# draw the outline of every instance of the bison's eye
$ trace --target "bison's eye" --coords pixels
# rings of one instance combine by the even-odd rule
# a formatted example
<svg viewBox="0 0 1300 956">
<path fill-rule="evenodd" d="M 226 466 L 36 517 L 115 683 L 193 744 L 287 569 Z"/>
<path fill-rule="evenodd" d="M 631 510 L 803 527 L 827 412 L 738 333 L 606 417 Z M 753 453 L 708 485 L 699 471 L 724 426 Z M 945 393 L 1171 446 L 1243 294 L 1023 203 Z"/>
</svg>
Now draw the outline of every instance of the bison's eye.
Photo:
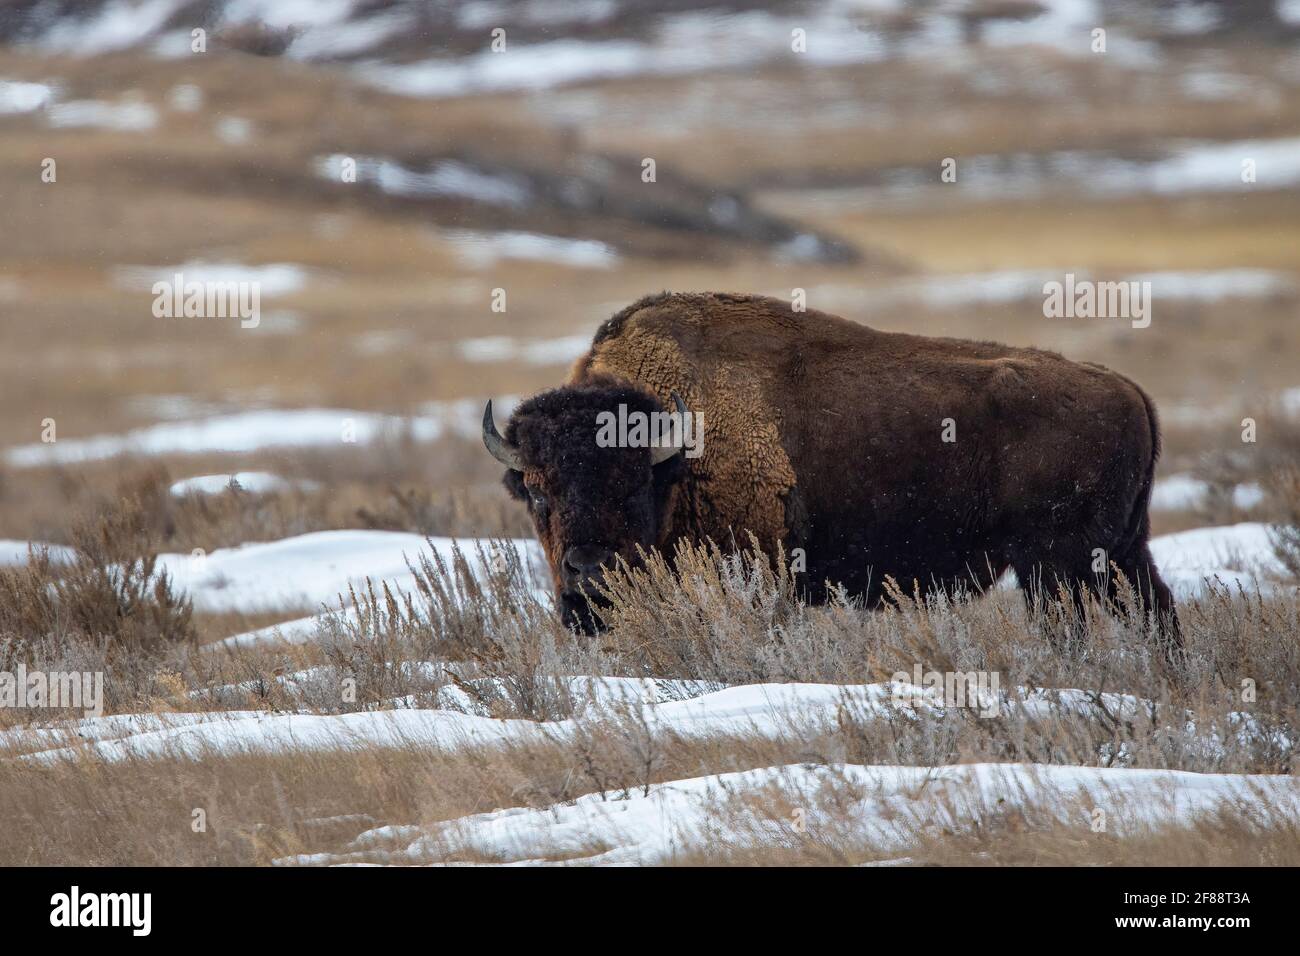
<svg viewBox="0 0 1300 956">
<path fill-rule="evenodd" d="M 530 501 L 534 509 L 540 513 L 545 511 L 548 506 L 547 498 L 539 491 L 533 489 L 529 489 Z"/>
</svg>

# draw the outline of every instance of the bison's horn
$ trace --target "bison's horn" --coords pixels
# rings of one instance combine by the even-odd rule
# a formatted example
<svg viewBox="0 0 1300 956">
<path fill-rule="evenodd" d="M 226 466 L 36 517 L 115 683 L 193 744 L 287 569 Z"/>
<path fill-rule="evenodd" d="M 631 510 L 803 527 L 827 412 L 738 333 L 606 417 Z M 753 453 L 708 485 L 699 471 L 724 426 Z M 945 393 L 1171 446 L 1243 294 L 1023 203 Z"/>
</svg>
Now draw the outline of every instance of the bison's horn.
<svg viewBox="0 0 1300 956">
<path fill-rule="evenodd" d="M 673 457 L 681 451 L 683 447 L 681 440 L 689 413 L 685 404 L 676 392 L 672 392 L 671 396 L 676 409 L 679 426 L 676 431 L 677 442 L 652 448 L 651 457 L 652 465 L 656 465 L 666 461 Z"/>
<path fill-rule="evenodd" d="M 486 404 L 482 425 L 482 432 L 484 444 L 487 450 L 501 463 L 512 470 L 523 471 L 522 457 L 518 449 L 507 442 L 497 431 L 494 421 L 491 399 Z"/>
</svg>

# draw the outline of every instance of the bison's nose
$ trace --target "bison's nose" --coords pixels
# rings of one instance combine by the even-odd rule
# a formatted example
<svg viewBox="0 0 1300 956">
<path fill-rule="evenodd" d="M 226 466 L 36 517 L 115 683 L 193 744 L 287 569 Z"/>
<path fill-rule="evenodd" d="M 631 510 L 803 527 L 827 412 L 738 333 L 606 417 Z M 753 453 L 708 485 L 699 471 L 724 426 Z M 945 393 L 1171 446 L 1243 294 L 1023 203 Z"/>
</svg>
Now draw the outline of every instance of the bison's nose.
<svg viewBox="0 0 1300 956">
<path fill-rule="evenodd" d="M 572 587 L 598 576 L 599 570 L 602 564 L 609 566 L 612 562 L 612 552 L 608 549 L 597 546 L 579 546 L 569 548 L 565 553 L 563 563 L 567 583 Z"/>
</svg>

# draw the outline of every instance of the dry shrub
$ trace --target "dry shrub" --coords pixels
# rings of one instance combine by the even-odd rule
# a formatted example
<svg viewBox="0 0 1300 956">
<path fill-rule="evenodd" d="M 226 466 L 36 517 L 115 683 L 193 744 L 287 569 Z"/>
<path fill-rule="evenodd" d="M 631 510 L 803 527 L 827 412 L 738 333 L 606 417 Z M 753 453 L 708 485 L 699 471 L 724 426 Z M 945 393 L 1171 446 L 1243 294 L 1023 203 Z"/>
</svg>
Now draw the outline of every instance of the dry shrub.
<svg viewBox="0 0 1300 956">
<path fill-rule="evenodd" d="M 1227 799 L 1192 818 L 1171 811 L 1159 822 L 1142 819 L 1127 800 L 1054 790 L 1032 796 L 1009 789 L 995 797 L 964 791 L 959 795 L 923 782 L 908 801 L 896 801 L 894 811 L 883 814 L 876 827 L 865 827 L 861 815 L 879 810 L 873 790 L 856 781 L 827 775 L 817 786 L 792 787 L 780 778 L 758 789 L 720 790 L 695 838 L 671 861 L 679 865 L 1127 866 L 1222 866 L 1297 865 L 1300 861 L 1300 822 L 1293 810 L 1272 804 L 1256 789 L 1242 795 L 1258 799 Z M 1094 826 L 1098 806 L 1107 811 L 1102 826 Z"/>
<path fill-rule="evenodd" d="M 405 435 L 386 433 L 370 443 L 323 449 L 266 449 L 237 456 L 216 454 L 164 456 L 158 459 L 126 455 L 104 461 L 26 469 L 0 469 L 0 535 L 70 544 L 69 515 L 107 511 L 125 497 L 137 497 L 145 506 L 156 545 L 166 551 L 214 550 L 253 541 L 274 540 L 324 530 L 351 529 L 394 530 L 428 535 L 524 537 L 532 533 L 526 508 L 501 492 L 498 466 L 475 444 L 450 435 L 433 442 L 418 442 Z M 288 480 L 290 485 L 260 491 L 231 485 L 215 493 L 171 493 L 175 479 L 193 475 L 267 470 Z"/>
<path fill-rule="evenodd" d="M 107 644 L 37 642 L 32 652 L 46 661 L 102 653 L 110 697 L 119 709 L 259 708 L 287 712 L 433 706 L 538 720 L 569 718 L 564 727 L 543 724 L 529 741 L 444 752 L 413 744 L 409 749 L 128 761 L 110 765 L 88 758 L 49 768 L 6 762 L 0 807 L 14 834 L 50 828 L 64 843 L 0 841 L 0 860 L 20 862 L 258 862 L 321 851 L 352 853 L 345 840 L 366 826 L 357 815 L 423 826 L 496 807 L 545 806 L 591 793 L 618 800 L 666 780 L 792 763 L 934 765 L 979 761 L 1164 768 L 1208 772 L 1293 772 L 1300 685 L 1300 598 L 1286 591 L 1264 596 L 1218 589 L 1180 605 L 1188 658 L 1177 676 L 1168 672 L 1138 616 L 1115 618 L 1090 605 L 1077 644 L 1063 648 L 1044 639 L 1019 594 L 925 596 L 897 591 L 887 608 L 869 611 L 840 596 L 823 607 L 804 604 L 785 575 L 754 550 L 682 549 L 675 570 L 659 558 L 610 578 L 607 632 L 592 638 L 564 630 L 511 547 L 485 547 L 423 557 L 413 566 L 418 586 L 407 596 L 377 586 L 358 589 L 321 625 L 315 641 L 296 647 L 147 655 L 135 648 L 107 663 Z M 918 665 L 930 671 L 993 671 L 1013 697 L 996 717 L 984 718 L 968 707 L 871 709 L 847 691 L 834 716 L 815 720 L 795 714 L 771 737 L 736 729 L 707 739 L 684 739 L 654 724 L 638 700 L 599 708 L 588 703 L 574 674 L 702 680 L 698 693 L 718 683 L 813 681 L 848 685 L 884 679 Z M 916 852 L 938 855 L 945 840 L 956 848 L 950 862 L 978 861 L 990 842 L 1005 841 L 993 861 L 1065 858 L 1080 835 L 1029 815 L 1026 830 L 944 835 Z M 859 862 L 877 855 L 822 830 L 823 845 L 749 849 L 722 841 L 709 851 L 709 861 Z M 205 844 L 189 835 L 187 812 L 194 806 L 218 807 L 222 836 Z M 1014 692 L 1057 687 L 1083 691 L 1046 713 L 1023 707 Z M 1150 858 L 1196 859 L 1183 837 L 1171 831 L 1148 838 Z M 428 859 L 476 860 L 480 851 L 444 833 L 426 847 Z M 1078 860 L 1128 859 L 1125 847 L 1101 839 L 1079 849 Z M 1270 824 L 1244 843 L 1273 860 L 1285 830 Z M 338 684 L 347 676 L 357 680 L 357 701 L 340 702 Z M 156 794 L 160 773 L 178 784 L 182 796 Z M 53 791 L 65 797 L 58 821 L 46 820 Z M 364 858 L 411 861 L 394 846 Z M 853 818 L 841 797 L 843 839 L 852 834 Z M 1136 707 L 1118 707 L 1112 692 L 1137 695 Z M 175 817 L 179 830 L 161 830 L 157 821 Z"/>
<path fill-rule="evenodd" d="M 9 763 L 0 775 L 0 817 L 10 825 L 0 830 L 0 864 L 11 865 L 265 865 L 285 857 L 322 852 L 356 855 L 355 860 L 404 864 L 432 861 L 492 859 L 439 825 L 465 815 L 506 807 L 543 808 L 598 791 L 613 801 L 654 783 L 711 772 L 721 752 L 749 768 L 785 758 L 781 746 L 756 747 L 747 737 L 720 738 L 705 745 L 659 738 L 647 747 L 646 732 L 633 721 L 602 733 L 598 722 L 571 740 L 541 733 L 491 746 L 449 743 L 445 749 L 414 741 L 389 747 L 316 750 L 294 748 L 272 754 L 216 753 L 204 756 L 106 761 L 90 756 L 45 764 Z M 416 857 L 405 851 L 416 834 L 405 830 L 401 839 L 368 841 L 363 853 L 350 842 L 362 831 L 381 824 L 418 827 L 428 835 L 428 846 Z M 208 830 L 198 834 L 191 829 L 194 808 L 205 810 Z"/>
<path fill-rule="evenodd" d="M 450 563 L 434 548 L 408 564 L 415 577 L 415 593 L 398 595 L 385 586 L 354 591 L 326 623 L 325 653 L 340 675 L 354 676 L 376 690 L 371 702 L 392 695 L 402 659 L 457 663 L 441 672 L 436 684 L 452 682 L 487 714 L 545 719 L 568 715 L 573 709 L 567 681 L 563 679 L 558 647 L 573 640 L 535 590 L 538 582 L 508 541 L 477 543 L 472 558 L 454 544 Z M 433 685 L 415 686 L 407 683 L 403 693 L 433 690 Z"/>
<path fill-rule="evenodd" d="M 122 498 L 114 508 L 78 520 L 72 528 L 73 554 L 68 562 L 56 561 L 47 549 L 32 549 L 28 563 L 0 570 L 0 632 L 19 645 L 35 640 L 71 638 L 94 642 L 103 640 L 115 654 L 150 654 L 162 647 L 195 640 L 191 601 L 175 593 L 169 575 L 157 566 L 154 517 L 140 497 Z"/>
<path fill-rule="evenodd" d="M 1293 579 L 1300 579 L 1300 465 L 1278 469 L 1273 475 L 1267 487 L 1277 516 L 1271 530 L 1271 540 L 1275 555 Z"/>
<path fill-rule="evenodd" d="M 623 563 L 607 575 L 598 595 L 608 604 L 597 612 L 609 630 L 597 639 L 627 672 L 640 676 L 668 676 L 733 683 L 811 679 L 814 671 L 861 674 L 871 663 L 860 657 L 850 660 L 855 643 L 844 631 L 856 628 L 860 618 L 850 597 L 838 591 L 826 606 L 810 606 L 800 600 L 796 582 L 782 558 L 772 563 L 751 537 L 749 548 L 728 552 L 712 541 L 697 545 L 681 543 L 670 560 L 658 552 L 642 555 L 643 565 L 634 569 Z"/>
<path fill-rule="evenodd" d="M 847 702 L 837 726 L 816 731 L 789 729 L 796 753 L 865 763 L 928 764 L 977 759 L 1156 767 L 1206 771 L 1290 772 L 1294 762 L 1293 738 L 1300 723 L 1300 598 L 1289 592 L 1266 598 L 1217 588 L 1181 606 L 1186 655 L 1176 666 L 1165 660 L 1136 601 L 1116 616 L 1090 601 L 1081 620 L 1068 600 L 1029 612 L 1019 594 L 996 590 L 988 595 L 907 595 L 895 586 L 889 606 L 869 611 L 839 594 L 829 605 L 811 606 L 800 600 L 789 577 L 754 548 L 733 554 L 710 545 L 679 549 L 674 570 L 663 557 L 649 555 L 643 568 L 619 570 L 607 580 L 606 632 L 593 637 L 566 632 L 529 584 L 511 549 L 500 552 L 502 564 L 481 551 L 477 561 L 491 570 L 478 576 L 460 551 L 448 568 L 436 557 L 421 560 L 418 595 L 403 597 L 370 591 L 354 596 L 351 612 L 328 621 L 323 634 L 336 677 L 353 676 L 376 689 L 364 706 L 380 706 L 395 694 L 424 695 L 453 683 L 476 713 L 546 720 L 575 713 L 572 675 L 591 674 L 698 681 L 696 694 L 710 687 L 765 682 L 863 683 L 923 672 L 995 674 L 1011 704 L 992 720 L 960 706 L 939 712 L 863 713 Z M 1088 706 L 1044 717 L 1027 713 L 1016 698 L 1022 687 L 1027 694 L 1050 688 L 1078 688 Z M 1049 641 L 1053 615 L 1076 629 L 1070 642 Z M 1118 712 L 1112 693 L 1131 694 L 1144 703 L 1134 712 Z M 436 669 L 413 672 L 410 661 L 430 662 Z"/>
<path fill-rule="evenodd" d="M 1256 442 L 1233 441 L 1228 448 L 1203 455 L 1197 470 L 1208 486 L 1207 498 L 1194 509 L 1198 517 L 1197 525 L 1224 525 L 1250 520 L 1264 520 L 1293 527 L 1300 519 L 1300 496 L 1295 475 L 1300 468 L 1300 419 L 1278 407 L 1271 407 L 1256 417 Z M 1236 500 L 1237 488 L 1243 485 L 1256 485 L 1265 492 L 1262 501 L 1252 509 L 1242 509 Z"/>
</svg>

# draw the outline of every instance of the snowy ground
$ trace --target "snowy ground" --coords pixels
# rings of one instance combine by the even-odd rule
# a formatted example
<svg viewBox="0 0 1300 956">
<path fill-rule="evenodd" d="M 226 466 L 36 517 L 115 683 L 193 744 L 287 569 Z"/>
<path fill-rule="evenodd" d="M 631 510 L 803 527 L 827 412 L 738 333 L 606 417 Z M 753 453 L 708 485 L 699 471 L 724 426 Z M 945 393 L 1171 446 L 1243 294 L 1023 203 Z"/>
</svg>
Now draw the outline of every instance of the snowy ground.
<svg viewBox="0 0 1300 956">
<path fill-rule="evenodd" d="M 382 582 L 402 591 L 410 587 L 413 578 L 409 564 L 433 550 L 450 563 L 456 541 L 450 538 L 426 538 L 417 534 L 377 531 L 345 530 L 312 533 L 278 541 L 252 543 L 208 553 L 159 555 L 159 566 L 170 574 L 175 585 L 190 595 L 197 611 L 230 611 L 261 612 L 327 605 L 336 608 L 339 596 L 348 594 L 349 586 L 362 586 L 368 577 L 377 586 Z M 525 568 L 533 569 L 535 577 L 543 572 L 541 553 L 536 542 L 519 538 L 511 542 Z M 476 538 L 459 541 L 460 548 L 473 565 L 478 563 Z"/>
<path fill-rule="evenodd" d="M 367 579 L 405 592 L 412 584 L 411 564 L 432 548 L 448 561 L 455 545 L 477 566 L 477 544 L 493 545 L 473 539 L 430 538 L 402 532 L 346 530 L 312 533 L 278 541 L 253 543 L 206 553 L 160 555 L 158 565 L 170 574 L 175 585 L 191 596 L 196 610 L 208 612 L 271 612 L 323 606 L 333 612 L 351 587 L 360 587 Z M 1161 574 L 1181 599 L 1196 596 L 1212 582 L 1268 592 L 1283 569 L 1271 549 L 1269 526 L 1255 521 L 1235 525 L 1194 529 L 1152 539 L 1152 551 Z M 222 645 L 230 647 L 310 640 L 321 617 L 315 614 L 225 639 Z M 531 576 L 538 598 L 549 600 L 548 574 L 539 544 L 531 539 L 515 539 L 509 543 Z M 26 561 L 27 541 L 0 541 L 0 565 Z M 207 476 L 183 485 L 183 491 L 213 491 L 216 484 L 228 484 L 230 476 Z M 57 559 L 67 559 L 68 549 L 54 548 L 50 553 Z M 1002 586 L 1014 586 L 1014 576 L 1009 573 Z"/>
<path fill-rule="evenodd" d="M 1138 832 L 1142 827 L 1194 819 L 1231 800 L 1293 813 L 1300 809 L 1300 782 L 1285 776 L 1203 774 L 1153 770 L 1123 770 L 1020 763 L 952 765 L 943 767 L 790 765 L 671 781 L 609 799 L 603 794 L 588 794 L 570 803 L 541 809 L 515 808 L 472 815 L 426 829 L 412 826 L 375 828 L 357 836 L 346 853 L 290 857 L 277 862 L 288 866 L 373 862 L 418 862 L 449 853 L 507 864 L 578 863 L 596 865 L 654 864 L 669 861 L 680 851 L 707 846 L 734 833 L 715 809 L 727 799 L 776 790 L 803 814 L 788 820 L 754 819 L 767 844 L 795 843 L 799 832 L 842 829 L 846 817 L 863 843 L 903 864 L 919 829 L 997 822 L 1028 806 L 1047 811 L 1061 821 L 1089 827 L 1096 807 L 1106 810 L 1108 831 L 1121 835 Z M 854 798 L 849 809 L 837 803 L 835 820 L 819 820 L 818 795 L 830 790 L 847 792 Z"/>
<path fill-rule="evenodd" d="M 338 595 L 346 593 L 348 584 L 360 584 L 367 575 L 405 589 L 411 580 L 406 560 L 428 550 L 427 540 L 417 535 L 376 531 L 333 531 L 306 535 L 281 541 L 219 550 L 202 558 L 173 554 L 162 556 L 162 564 L 193 597 L 199 610 L 275 610 L 327 604 L 334 606 Z M 1270 547 L 1268 526 L 1259 522 L 1199 529 L 1153 538 L 1152 550 L 1161 573 L 1180 598 L 1202 593 L 1210 581 L 1256 590 L 1268 588 L 1282 569 Z M 299 642 L 311 638 L 319 618 L 310 616 L 226 639 L 226 646 L 248 646 L 281 640 Z M 520 538 L 512 543 L 527 568 L 532 569 L 539 597 L 545 599 L 548 589 L 544 560 L 537 542 Z M 450 554 L 453 539 L 432 539 L 433 546 L 445 556 Z M 459 542 L 468 555 L 474 552 L 475 540 Z"/>
<path fill-rule="evenodd" d="M 175 756 L 199 758 L 209 755 L 412 745 L 447 750 L 487 744 L 568 740 L 588 721 L 616 715 L 630 707 L 643 713 L 649 734 L 692 740 L 728 735 L 777 739 L 787 735 L 807 736 L 833 728 L 838 717 L 848 712 L 857 720 L 917 719 L 920 714 L 942 715 L 945 704 L 938 689 L 899 681 L 854 685 L 801 683 L 766 683 L 717 688 L 698 681 L 576 676 L 569 679 L 579 716 L 566 720 L 536 721 L 490 717 L 458 687 L 446 684 L 439 695 L 444 709 L 402 708 L 403 700 L 389 701 L 396 709 L 324 715 L 235 711 L 90 717 L 64 727 L 21 728 L 0 732 L 0 747 L 37 762 L 57 760 L 85 751 L 107 761 Z M 1033 720 L 1106 714 L 1119 719 L 1136 719 L 1154 704 L 1128 694 L 1104 693 L 1096 697 L 1082 690 L 1014 688 L 989 691 L 972 704 L 983 717 L 1014 714 Z M 1188 714 L 1177 720 L 1189 738 L 1203 739 L 1205 747 L 1219 746 L 1213 733 L 1202 734 Z M 302 684 L 325 674 L 304 671 L 280 679 Z M 1257 732 L 1247 714 L 1233 718 L 1239 733 Z"/>
<path fill-rule="evenodd" d="M 855 838 L 884 856 L 904 856 L 919 832 L 1003 817 L 1030 806 L 1065 823 L 1091 824 L 1094 807 L 1105 809 L 1107 831 L 1121 836 L 1147 825 L 1190 821 L 1230 800 L 1288 814 L 1300 811 L 1300 782 L 1291 777 L 1010 763 L 925 767 L 798 764 L 711 775 L 581 797 L 571 802 L 538 809 L 518 808 L 479 813 L 429 827 L 383 826 L 361 833 L 341 852 L 289 857 L 282 864 L 434 861 L 449 856 L 506 863 L 573 862 L 596 864 L 657 863 L 710 840 L 711 829 L 725 828 L 717 813 L 728 801 L 779 793 L 786 803 L 801 809 L 801 827 L 851 829 Z M 73 728 L 6 731 L 0 745 L 24 762 L 47 763 L 89 753 L 108 762 L 178 756 L 201 759 L 215 755 L 408 746 L 451 749 L 511 742 L 564 741 L 579 728 L 575 720 L 541 722 L 497 719 L 449 710 L 398 710 L 327 716 L 252 712 L 126 715 L 82 720 Z M 943 709 L 933 691 L 900 683 L 859 685 L 771 684 L 727 688 L 677 700 L 675 696 L 702 690 L 669 682 L 575 678 L 575 689 L 586 689 L 585 717 L 596 717 L 617 703 L 643 707 L 650 734 L 700 740 L 726 735 L 772 737 L 805 735 L 832 727 L 845 707 L 858 719 L 915 719 L 919 711 Z M 1083 691 L 1016 690 L 997 699 L 998 706 L 1019 708 L 1030 720 L 1093 713 L 1096 706 Z M 758 836 L 733 822 L 724 829 L 730 840 L 793 840 L 794 819 L 756 818 Z M 1151 704 L 1126 695 L 1107 694 L 1100 701 L 1109 713 L 1128 720 Z M 836 793 L 834 821 L 819 819 L 828 793 Z M 1197 735 L 1189 721 L 1184 732 Z"/>
<path fill-rule="evenodd" d="M 569 862 L 615 864 L 663 862 L 709 839 L 729 798 L 780 796 L 786 804 L 807 809 L 803 825 L 818 827 L 819 799 L 841 787 L 834 816 L 885 861 L 904 862 L 917 834 L 957 813 L 966 822 L 1032 805 L 1067 823 L 1093 805 L 1105 807 L 1113 834 L 1167 822 L 1186 822 L 1230 800 L 1293 812 L 1300 808 L 1300 783 L 1293 778 L 1126 769 L 1123 751 L 1112 767 L 988 764 L 929 767 L 798 764 L 706 776 L 587 796 L 541 809 L 518 808 L 479 813 L 429 827 L 384 826 L 362 833 L 340 851 L 283 858 L 282 865 L 378 862 L 436 862 L 450 858 L 515 863 Z M 945 704 L 933 691 L 901 683 L 708 685 L 701 682 L 575 676 L 569 679 L 577 716 L 566 720 L 536 721 L 495 717 L 439 669 L 454 665 L 410 662 L 435 690 L 432 706 L 394 697 L 384 709 L 341 714 L 247 710 L 117 715 L 0 732 L 0 751 L 7 761 L 38 765 L 90 756 L 106 762 L 407 747 L 457 751 L 471 747 L 572 741 L 602 721 L 637 713 L 650 739 L 693 741 L 733 737 L 779 741 L 818 739 L 849 712 L 855 721 L 906 721 L 941 715 Z M 159 560 L 201 611 L 261 611 L 337 604 L 338 596 L 368 577 L 402 590 L 413 583 L 408 563 L 432 549 L 447 559 L 454 541 L 378 531 L 332 531 L 198 554 L 165 554 Z M 1183 596 L 1199 593 L 1214 579 L 1247 589 L 1271 587 L 1278 569 L 1265 524 L 1247 523 L 1155 538 L 1152 549 L 1163 574 Z M 1083 690 L 1051 690 L 1011 687 L 978 702 L 991 713 L 1014 713 L 1031 722 L 1098 715 L 1096 700 Z M 315 639 L 317 616 L 227 639 L 208 651 Z M 1191 714 L 1162 712 L 1160 722 L 1198 748 L 1222 748 L 1223 727 L 1198 727 Z M 1105 694 L 1099 699 L 1110 719 L 1136 720 L 1156 705 L 1129 695 Z M 506 542 L 535 576 L 538 596 L 546 598 L 546 576 L 536 541 Z M 274 678 L 292 690 L 338 679 L 328 667 L 316 667 Z M 794 832 L 770 816 L 756 821 L 762 840 L 779 845 Z M 0 561 L 24 561 L 25 542 L 0 542 Z M 1248 715 L 1229 715 L 1231 734 L 1259 732 Z M 758 839 L 733 821 L 724 828 L 728 839 Z M 473 539 L 459 543 L 474 568 L 482 568 Z M 218 699 L 242 688 L 233 685 L 194 693 Z M 207 491 L 203 481 L 185 490 Z"/>
<path fill-rule="evenodd" d="M 261 409 L 164 422 L 122 433 L 13 446 L 3 451 L 6 464 L 18 468 L 97 461 L 124 454 L 147 456 L 171 454 L 246 453 L 272 448 L 363 446 L 388 438 L 407 437 L 428 443 L 450 433 L 479 437 L 483 403 L 476 399 L 447 402 L 429 402 L 418 415 L 402 417 L 345 409 Z M 517 399 L 511 395 L 492 399 L 495 407 L 502 416 L 509 414 Z"/>
</svg>

